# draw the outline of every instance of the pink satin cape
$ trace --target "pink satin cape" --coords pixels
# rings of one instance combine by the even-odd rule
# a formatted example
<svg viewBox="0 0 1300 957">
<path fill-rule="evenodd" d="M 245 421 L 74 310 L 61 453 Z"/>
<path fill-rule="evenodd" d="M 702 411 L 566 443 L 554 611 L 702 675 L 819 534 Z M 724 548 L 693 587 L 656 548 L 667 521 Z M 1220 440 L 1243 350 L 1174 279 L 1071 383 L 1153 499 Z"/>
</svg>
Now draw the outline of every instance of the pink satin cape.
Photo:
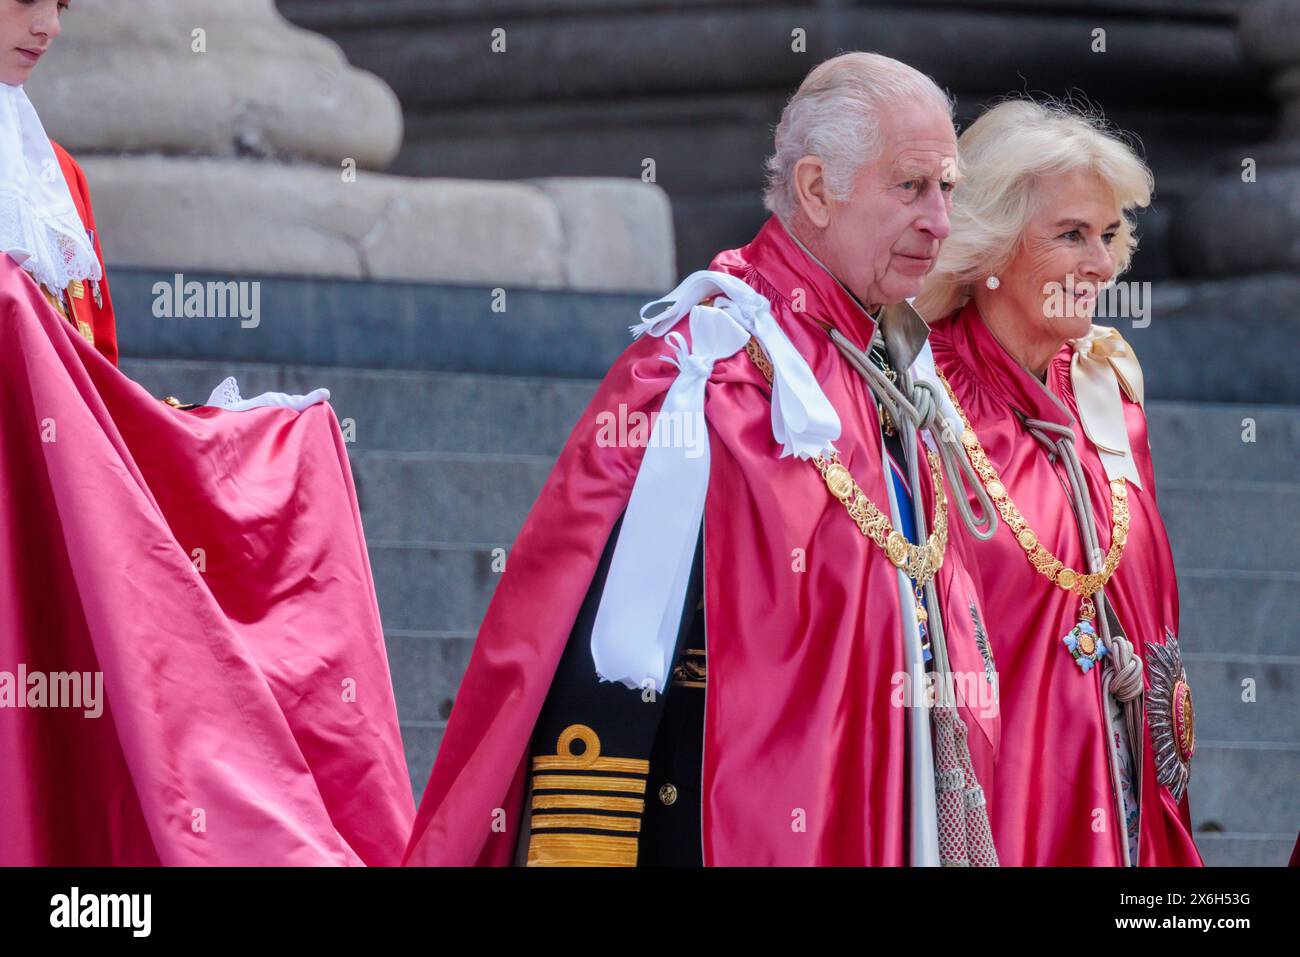
<svg viewBox="0 0 1300 957">
<path fill-rule="evenodd" d="M 1003 722 L 995 788 L 988 801 L 994 837 L 1003 865 L 1120 866 L 1123 823 L 1117 821 L 1108 759 L 1099 667 L 1083 674 L 1061 641 L 1079 619 L 1079 597 L 1054 585 L 1034 569 L 1004 521 L 992 541 L 976 545 L 988 632 L 1000 678 Z M 1045 449 L 1021 425 L 1015 411 L 1074 428 L 1076 450 L 1087 478 L 1101 549 L 1111 547 L 1112 516 L 1108 479 L 1098 453 L 1079 425 L 1070 375 L 1071 346 L 1065 345 L 1050 364 L 1045 387 L 1003 349 L 972 303 L 932 327 L 933 354 L 1012 499 L 1045 547 L 1071 568 L 1085 568 L 1083 550 L 1065 488 L 1065 471 L 1049 462 Z M 1142 488 L 1128 487 L 1131 525 L 1121 562 L 1105 590 L 1138 655 L 1145 659 L 1147 642 L 1164 643 L 1166 629 L 1178 635 L 1178 601 L 1175 571 L 1167 535 L 1157 508 L 1154 475 L 1143 408 L 1125 397 L 1125 421 Z M 1187 796 L 1178 804 L 1157 780 L 1148 724 L 1141 743 L 1140 866 L 1201 865 L 1192 836 Z"/>
<path fill-rule="evenodd" d="M 0 865 L 252 865 L 393 864 L 399 861 L 414 811 L 366 548 L 341 432 L 329 406 L 242 412 L 173 410 L 121 374 L 49 307 L 28 275 L 0 255 L 0 486 L 0 672 L 102 671 L 106 707 L 97 719 L 69 709 L 0 707 Z"/>
<path fill-rule="evenodd" d="M 706 865 L 902 865 L 909 861 L 906 709 L 895 705 L 893 676 L 905 671 L 898 578 L 884 554 L 862 534 L 811 463 L 780 455 L 772 434 L 768 385 L 743 351 L 713 366 L 705 408 L 710 431 L 711 469 L 704 521 L 704 590 L 709 663 L 703 769 L 703 852 Z M 646 335 L 631 345 L 614 364 L 572 433 L 515 543 L 479 634 L 418 813 L 406 860 L 417 865 L 510 864 L 519 831 L 528 742 L 564 647 L 613 525 L 627 503 L 644 448 L 598 444 L 601 413 L 655 413 L 678 370 L 660 358 L 670 352 L 663 340 Z M 810 366 L 842 421 L 841 457 L 868 496 L 883 509 L 888 502 L 874 407 L 861 377 L 844 360 L 817 320 L 830 321 L 861 347 L 874 331 L 869 316 L 771 219 L 749 246 L 718 255 L 711 268 L 738 275 L 771 301 L 773 314 Z M 983 674 L 968 607 L 976 594 L 956 548 L 951 548 L 938 577 L 942 600 L 948 601 L 953 667 Z M 981 781 L 991 773 L 999 719 L 962 709 Z M 685 318 L 675 328 L 690 339 Z"/>
</svg>

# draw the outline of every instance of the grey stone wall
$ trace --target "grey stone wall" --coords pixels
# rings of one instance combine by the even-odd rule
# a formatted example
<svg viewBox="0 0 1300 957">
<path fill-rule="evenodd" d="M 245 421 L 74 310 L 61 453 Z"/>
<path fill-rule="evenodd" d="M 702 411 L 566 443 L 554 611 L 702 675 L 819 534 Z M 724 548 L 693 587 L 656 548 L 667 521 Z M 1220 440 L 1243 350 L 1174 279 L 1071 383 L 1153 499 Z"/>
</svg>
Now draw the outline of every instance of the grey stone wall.
<svg viewBox="0 0 1300 957">
<path fill-rule="evenodd" d="M 783 102 L 814 63 L 845 49 L 869 49 L 898 57 L 933 75 L 957 97 L 960 119 L 969 122 L 991 98 L 1015 92 L 1084 93 L 1141 141 L 1157 176 L 1157 198 L 1142 222 L 1143 246 L 1131 278 L 1148 279 L 1179 273 L 1165 237 L 1171 220 L 1224 162 L 1269 134 L 1278 112 L 1264 72 L 1244 58 L 1234 30 L 1245 0 L 914 0 L 900 2 L 736 0 L 428 0 L 277 0 L 286 17 L 336 39 L 352 62 L 383 77 L 397 93 L 404 109 L 407 139 L 393 169 L 410 174 L 518 179 L 554 175 L 640 176 L 647 157 L 674 205 L 680 273 L 703 266 L 714 251 L 747 241 L 764 217 L 759 196 L 762 164 Z M 1093 52 L 1095 29 L 1106 30 L 1106 52 Z M 491 51 L 495 29 L 505 30 L 505 52 Z M 805 30 L 806 52 L 792 50 L 794 30 Z"/>
</svg>

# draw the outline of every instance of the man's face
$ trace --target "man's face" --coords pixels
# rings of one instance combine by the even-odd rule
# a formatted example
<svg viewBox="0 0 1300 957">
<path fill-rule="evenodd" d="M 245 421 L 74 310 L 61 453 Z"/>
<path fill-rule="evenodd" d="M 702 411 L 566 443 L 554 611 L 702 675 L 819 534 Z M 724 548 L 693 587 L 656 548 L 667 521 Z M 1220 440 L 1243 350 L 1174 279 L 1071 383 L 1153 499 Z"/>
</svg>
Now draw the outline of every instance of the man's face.
<svg viewBox="0 0 1300 957">
<path fill-rule="evenodd" d="M 819 238 L 820 258 L 840 281 L 867 307 L 900 302 L 919 293 L 925 276 L 935 267 L 941 243 L 950 233 L 949 217 L 956 176 L 957 143 L 951 119 L 939 106 L 926 100 L 900 103 L 881 117 L 880 133 L 882 148 L 877 159 L 861 168 L 854 179 L 852 196 L 847 202 L 829 201 L 827 220 Z"/>
</svg>

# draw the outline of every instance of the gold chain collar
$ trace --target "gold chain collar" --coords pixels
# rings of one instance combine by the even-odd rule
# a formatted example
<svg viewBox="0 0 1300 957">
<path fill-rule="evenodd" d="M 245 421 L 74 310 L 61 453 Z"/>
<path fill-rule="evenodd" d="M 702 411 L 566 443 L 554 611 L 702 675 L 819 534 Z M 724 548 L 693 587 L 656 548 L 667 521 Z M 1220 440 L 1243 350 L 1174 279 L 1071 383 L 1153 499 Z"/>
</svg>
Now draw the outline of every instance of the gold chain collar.
<svg viewBox="0 0 1300 957">
<path fill-rule="evenodd" d="M 925 545 L 915 545 L 893 527 L 888 517 L 868 499 L 836 452 L 828 459 L 820 454 L 810 460 L 818 469 L 831 493 L 842 502 L 862 533 L 879 547 L 893 564 L 915 582 L 917 589 L 922 588 L 933 578 L 943 561 L 948 535 L 947 508 L 940 461 L 933 451 L 927 451 L 935 498 L 935 507 L 931 533 Z M 757 340 L 751 336 L 745 347 L 750 358 L 771 385 L 773 378 L 772 366 Z"/>
<path fill-rule="evenodd" d="M 1118 566 L 1127 540 L 1130 520 L 1126 483 L 1122 478 L 1110 482 L 1113 525 L 1110 548 L 1105 558 L 1102 570 L 1095 573 L 1081 573 L 1067 566 L 1046 549 L 1009 496 L 1005 485 L 989 460 L 945 376 L 937 372 L 964 425 L 962 440 L 972 464 L 1002 517 L 1012 531 L 1034 568 L 1056 585 L 1079 596 L 1084 602 L 1084 619 L 1091 619 L 1093 610 L 1092 596 L 1105 585 Z"/>
</svg>

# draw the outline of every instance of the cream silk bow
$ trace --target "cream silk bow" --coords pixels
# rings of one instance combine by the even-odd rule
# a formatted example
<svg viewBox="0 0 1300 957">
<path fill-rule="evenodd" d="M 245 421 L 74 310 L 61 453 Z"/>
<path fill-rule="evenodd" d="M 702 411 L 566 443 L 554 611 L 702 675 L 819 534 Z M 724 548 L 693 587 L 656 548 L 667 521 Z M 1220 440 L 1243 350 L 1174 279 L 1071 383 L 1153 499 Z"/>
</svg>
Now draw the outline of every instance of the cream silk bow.
<svg viewBox="0 0 1300 957">
<path fill-rule="evenodd" d="M 1094 325 L 1088 335 L 1072 341 L 1071 377 L 1081 423 L 1087 436 L 1098 449 L 1109 480 L 1124 479 L 1141 487 L 1125 421 L 1121 391 L 1140 406 L 1144 404 L 1144 381 L 1141 367 L 1131 347 L 1115 328 Z"/>
</svg>

